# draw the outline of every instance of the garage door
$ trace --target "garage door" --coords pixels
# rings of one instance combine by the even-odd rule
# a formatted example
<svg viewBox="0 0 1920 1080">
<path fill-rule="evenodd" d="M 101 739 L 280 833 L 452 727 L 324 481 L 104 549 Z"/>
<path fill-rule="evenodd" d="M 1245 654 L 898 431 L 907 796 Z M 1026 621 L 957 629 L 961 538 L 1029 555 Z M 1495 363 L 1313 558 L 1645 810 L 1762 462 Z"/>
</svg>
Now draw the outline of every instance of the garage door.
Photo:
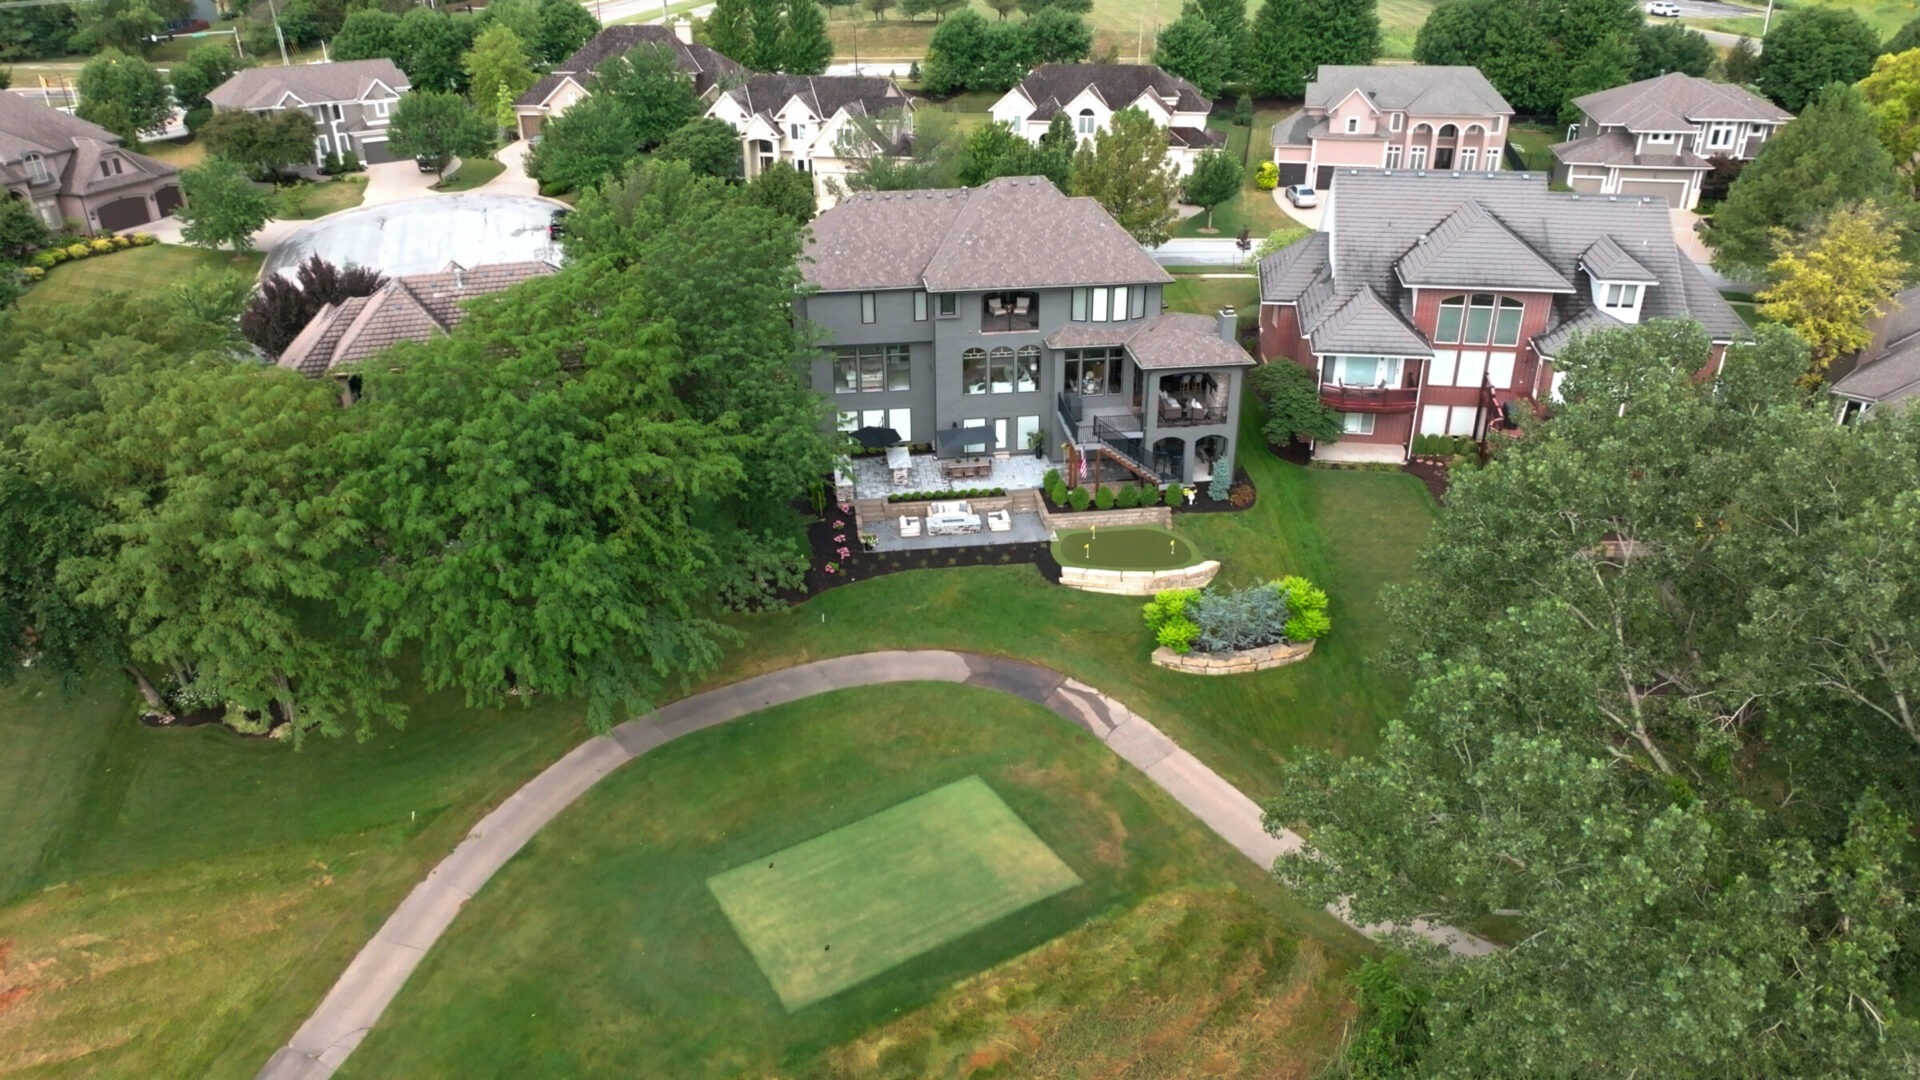
<svg viewBox="0 0 1920 1080">
<path fill-rule="evenodd" d="M 1281 186 L 1291 186 L 1300 184 L 1305 182 L 1307 166 L 1305 163 L 1279 163 L 1279 182 Z"/>
<path fill-rule="evenodd" d="M 145 197 L 128 197 L 102 205 L 96 213 L 100 231 L 117 231 L 148 223 L 151 219 Z"/>
<path fill-rule="evenodd" d="M 155 195 L 155 202 L 162 217 L 170 215 L 182 205 L 184 201 L 180 188 L 176 185 L 169 185 L 158 190 Z"/>
<path fill-rule="evenodd" d="M 1620 185 L 1620 195 L 1651 196 L 1664 199 L 1673 207 L 1682 207 L 1684 203 L 1686 184 L 1682 182 L 1636 180 L 1623 180 Z"/>
<path fill-rule="evenodd" d="M 1586 177 L 1576 176 L 1571 178 L 1569 183 L 1572 190 L 1579 193 L 1592 194 L 1599 194 L 1604 179 L 1597 177 Z"/>
<path fill-rule="evenodd" d="M 1319 166 L 1315 186 L 1317 190 L 1330 190 L 1332 186 L 1335 168 L 1331 166 Z"/>
</svg>

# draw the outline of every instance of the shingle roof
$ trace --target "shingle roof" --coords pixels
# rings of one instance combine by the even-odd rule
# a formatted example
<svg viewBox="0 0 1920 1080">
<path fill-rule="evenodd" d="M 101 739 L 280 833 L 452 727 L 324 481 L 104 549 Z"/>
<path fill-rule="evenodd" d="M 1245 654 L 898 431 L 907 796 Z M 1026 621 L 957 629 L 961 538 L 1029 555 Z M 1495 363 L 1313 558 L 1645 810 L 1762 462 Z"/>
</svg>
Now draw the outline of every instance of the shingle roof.
<svg viewBox="0 0 1920 1080">
<path fill-rule="evenodd" d="M 1402 283 L 1417 286 L 1444 286 L 1465 285 L 1533 291 L 1568 292 L 1574 288 L 1567 276 L 1546 260 L 1478 201 L 1472 199 L 1460 204 L 1431 230 L 1416 237 L 1413 245 L 1396 265 Z"/>
<path fill-rule="evenodd" d="M 63 177 L 63 190 L 76 194 L 88 195 L 147 182 L 153 179 L 175 175 L 180 171 L 177 167 L 126 149 L 113 142 L 83 138 L 75 140 L 76 152 Z M 119 174 L 101 175 L 100 162 L 105 158 L 118 158 L 124 166 Z"/>
<path fill-rule="evenodd" d="M 931 291 L 963 291 L 1007 287 L 1051 287 L 1146 282 L 1163 283 L 1173 280 L 1092 198 L 1068 198 L 1043 177 L 1003 177 L 976 189 L 858 193 L 815 218 L 803 271 L 807 281 L 824 291 L 925 287 Z"/>
<path fill-rule="evenodd" d="M 352 298 L 322 308 L 280 356 L 279 366 L 317 377 L 338 366 L 370 357 L 400 341 L 424 341 L 439 333 L 447 333 L 465 317 L 464 302 L 501 291 L 538 276 L 554 273 L 557 268 L 541 260 L 483 265 L 468 269 L 452 262 L 442 271 L 393 279 L 370 296 Z"/>
<path fill-rule="evenodd" d="M 1311 334 L 1315 351 L 1351 354 L 1422 357 L 1431 355 L 1431 349 L 1422 335 L 1371 287 L 1363 286 L 1345 296 L 1344 301 L 1326 307 L 1310 320 L 1303 320 L 1303 329 Z"/>
<path fill-rule="evenodd" d="M 72 150 L 79 139 L 90 139 L 113 144 L 119 143 L 118 137 L 97 125 L 32 101 L 18 94 L 0 92 L 0 160 L 11 162 L 28 152 L 47 154 Z"/>
<path fill-rule="evenodd" d="M 288 94 L 306 104 L 367 100 L 378 83 L 397 94 L 410 88 L 406 75 L 388 58 L 375 58 L 325 63 L 250 68 L 240 71 L 207 94 L 208 101 L 217 108 L 242 109 L 269 109 L 277 107 Z"/>
<path fill-rule="evenodd" d="M 1274 124 L 1272 130 L 1271 145 L 1276 146 L 1290 145 L 1295 146 L 1308 146 L 1311 142 L 1311 134 L 1314 128 L 1324 124 L 1324 119 L 1303 111 L 1287 117 Z"/>
<path fill-rule="evenodd" d="M 1242 347 L 1221 337 L 1216 318 L 1196 314 L 1167 312 L 1141 324 L 1111 324 L 1065 323 L 1044 340 L 1049 347 L 1057 349 L 1123 346 L 1141 369 L 1160 370 L 1181 368 L 1253 366 L 1256 362 Z"/>
<path fill-rule="evenodd" d="M 1591 245 L 1580 255 L 1580 264 L 1593 277 L 1600 280 L 1651 284 L 1657 281 L 1651 272 L 1625 252 L 1611 236 L 1603 235 Z"/>
<path fill-rule="evenodd" d="M 1880 404 L 1898 402 L 1920 397 L 1920 286 L 1895 295 L 1893 306 L 1876 322 L 1873 342 L 1854 370 L 1832 384 L 1829 391 L 1838 396 Z"/>
<path fill-rule="evenodd" d="M 677 67 L 691 75 L 696 94 L 703 94 L 722 78 L 746 72 L 740 64 L 704 45 L 681 41 L 672 28 L 660 25 L 620 25 L 604 28 L 573 54 L 554 66 L 552 72 L 538 80 L 515 101 L 516 105 L 539 105 L 568 77 L 584 86 L 591 82 L 597 69 L 609 59 L 625 55 L 643 45 L 654 45 L 670 49 Z"/>
<path fill-rule="evenodd" d="M 774 74 L 753 74 L 740 86 L 725 92 L 742 105 L 749 115 L 762 114 L 770 117 L 797 95 L 822 121 L 832 118 L 843 106 L 871 114 L 908 105 L 908 100 L 890 78 L 877 76 L 809 76 Z"/>
<path fill-rule="evenodd" d="M 1353 326 L 1353 337 L 1371 337 L 1375 329 L 1390 330 L 1379 319 L 1381 308 L 1399 317 L 1411 301 L 1411 292 L 1399 279 L 1399 267 L 1424 235 L 1431 240 L 1448 221 L 1465 236 L 1481 232 L 1480 217 L 1491 218 L 1563 282 L 1550 325 L 1534 340 L 1545 351 L 1563 340 L 1562 328 L 1580 321 L 1593 306 L 1579 263 L 1604 238 L 1654 278 L 1642 303 L 1642 318 L 1690 318 L 1700 323 L 1714 340 L 1746 339 L 1746 326 L 1673 242 L 1665 200 L 1552 192 L 1532 173 L 1444 174 L 1342 168 L 1324 226 L 1332 233 L 1320 271 L 1309 271 L 1313 250 L 1297 245 L 1262 261 L 1262 300 L 1298 304 L 1302 325 L 1314 334 L 1316 350 L 1323 349 L 1323 334 Z M 1470 260 L 1447 261 L 1447 273 L 1472 275 L 1443 285 L 1499 288 L 1491 282 L 1512 273 L 1504 263 L 1474 267 Z M 1377 294 L 1349 312 L 1362 289 Z M 1422 267 L 1422 274 L 1437 273 L 1434 263 Z"/>
<path fill-rule="evenodd" d="M 1724 120 L 1784 123 L 1794 118 L 1792 114 L 1740 87 L 1675 72 L 1575 98 L 1572 103 L 1601 126 L 1623 126 L 1632 131 L 1687 130 L 1702 120 Z"/>
<path fill-rule="evenodd" d="M 1036 107 L 1031 120 L 1046 120 L 1090 85 L 1108 106 L 1116 110 L 1130 106 L 1143 94 L 1151 91 L 1162 99 L 1173 97 L 1171 112 L 1209 112 L 1212 104 L 1193 84 L 1154 65 L 1140 64 L 1042 64 L 1034 67 L 1016 88 Z"/>
<path fill-rule="evenodd" d="M 1317 231 L 1263 259 L 1258 264 L 1261 299 L 1268 302 L 1294 301 L 1317 279 L 1327 273 L 1328 233 Z"/>
<path fill-rule="evenodd" d="M 1711 167 L 1709 162 L 1688 150 L 1681 141 L 1675 140 L 1669 153 L 1638 152 L 1638 138 L 1627 131 L 1612 129 L 1591 137 L 1555 144 L 1550 148 L 1557 160 L 1570 164 L 1595 165 L 1664 169 L 1690 169 L 1703 171 Z"/>
<path fill-rule="evenodd" d="M 1358 89 L 1367 95 L 1382 110 L 1409 111 L 1441 115 L 1510 115 L 1514 110 L 1477 68 L 1469 66 L 1416 65 L 1366 66 L 1321 65 L 1313 82 L 1307 84 L 1305 102 L 1308 109 L 1329 110 Z"/>
<path fill-rule="evenodd" d="M 1227 133 L 1213 129 L 1186 127 L 1171 127 L 1167 129 L 1170 146 L 1201 149 L 1223 146 L 1227 143 Z"/>
</svg>

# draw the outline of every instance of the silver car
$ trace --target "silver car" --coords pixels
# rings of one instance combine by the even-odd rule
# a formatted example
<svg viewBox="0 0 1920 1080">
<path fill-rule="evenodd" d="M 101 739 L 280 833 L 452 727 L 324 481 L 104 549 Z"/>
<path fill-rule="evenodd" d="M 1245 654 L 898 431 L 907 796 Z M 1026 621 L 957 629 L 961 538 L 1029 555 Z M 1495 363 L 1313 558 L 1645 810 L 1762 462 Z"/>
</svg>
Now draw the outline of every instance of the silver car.
<svg viewBox="0 0 1920 1080">
<path fill-rule="evenodd" d="M 1312 186 L 1305 184 L 1288 185 L 1285 191 L 1285 196 L 1290 203 L 1299 208 L 1309 208 L 1317 206 L 1317 193 Z"/>
</svg>

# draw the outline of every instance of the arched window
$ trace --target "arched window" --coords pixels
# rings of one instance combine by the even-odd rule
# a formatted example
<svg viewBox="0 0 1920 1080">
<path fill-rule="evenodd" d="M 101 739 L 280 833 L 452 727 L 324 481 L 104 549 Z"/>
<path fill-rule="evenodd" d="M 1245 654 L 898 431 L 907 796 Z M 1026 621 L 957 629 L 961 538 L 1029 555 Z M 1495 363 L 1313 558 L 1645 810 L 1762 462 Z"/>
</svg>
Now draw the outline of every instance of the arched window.
<svg viewBox="0 0 1920 1080">
<path fill-rule="evenodd" d="M 985 349 L 975 347 L 964 350 L 962 356 L 963 394 L 984 394 L 988 392 L 987 354 Z"/>
<path fill-rule="evenodd" d="M 1498 346 L 1514 346 L 1518 344 L 1524 305 L 1520 300 L 1510 297 L 1487 294 L 1449 296 L 1441 302 L 1433 338 L 1436 343 L 1492 344 Z"/>
<path fill-rule="evenodd" d="M 1010 347 L 1002 346 L 991 350 L 989 363 L 990 377 L 990 388 L 992 393 L 1009 393 L 1013 391 L 1014 350 Z"/>
<path fill-rule="evenodd" d="M 1424 122 L 1415 126 L 1411 133 L 1411 137 L 1416 140 L 1426 140 L 1431 138 L 1433 134 L 1433 128 L 1428 124 Z"/>
<path fill-rule="evenodd" d="M 1031 392 L 1038 389 L 1038 375 L 1041 351 L 1037 345 L 1022 346 L 1018 351 L 1015 378 L 1015 392 Z"/>
<path fill-rule="evenodd" d="M 1438 131 L 1438 138 L 1445 140 L 1457 138 L 1459 132 L 1457 126 L 1451 123 L 1448 123 L 1441 126 Z"/>
<path fill-rule="evenodd" d="M 1471 123 L 1466 128 L 1464 134 L 1467 138 L 1472 139 L 1477 135 L 1483 137 L 1486 133 L 1484 127 L 1477 123 Z"/>
<path fill-rule="evenodd" d="M 50 173 L 41 154 L 34 152 L 27 152 L 24 156 L 23 162 L 26 170 L 33 183 L 46 183 L 50 178 Z"/>
<path fill-rule="evenodd" d="M 1078 134 L 1083 137 L 1092 137 L 1096 131 L 1096 123 L 1094 111 L 1089 108 L 1084 108 L 1078 113 L 1077 128 Z"/>
</svg>

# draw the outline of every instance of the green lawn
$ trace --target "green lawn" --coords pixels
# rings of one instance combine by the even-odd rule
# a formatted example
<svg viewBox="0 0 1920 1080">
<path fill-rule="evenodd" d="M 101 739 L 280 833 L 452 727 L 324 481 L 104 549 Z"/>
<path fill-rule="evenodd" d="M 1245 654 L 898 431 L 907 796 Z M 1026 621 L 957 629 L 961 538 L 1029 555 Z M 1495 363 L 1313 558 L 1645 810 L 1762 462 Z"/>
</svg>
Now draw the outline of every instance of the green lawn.
<svg viewBox="0 0 1920 1080">
<path fill-rule="evenodd" d="M 1521 154 L 1526 161 L 1528 170 L 1547 172 L 1552 171 L 1554 160 L 1549 147 L 1564 140 L 1565 129 L 1559 126 L 1517 123 L 1511 126 L 1508 137 L 1509 141 Z"/>
<path fill-rule="evenodd" d="M 1150 570 L 1192 566 L 1202 558 L 1187 539 L 1177 533 L 1151 526 L 1114 526 L 1102 531 L 1097 528 L 1060 531 L 1052 546 L 1053 555 L 1060 564 L 1118 570 Z"/>
<path fill-rule="evenodd" d="M 505 164 L 491 158 L 476 158 L 471 160 L 463 159 L 457 172 L 437 185 L 434 189 L 441 192 L 459 192 L 473 189 L 490 181 L 505 171 Z"/>
<path fill-rule="evenodd" d="M 1227 151 L 1244 163 L 1242 191 L 1214 209 L 1210 233 L 1207 214 L 1202 213 L 1181 221 L 1172 232 L 1175 237 L 1237 237 L 1244 227 L 1256 243 L 1276 232 L 1305 235 L 1308 230 L 1283 212 L 1276 203 L 1272 192 L 1258 189 L 1255 176 L 1258 163 L 1270 157 L 1270 140 L 1273 123 L 1290 110 L 1279 108 L 1258 108 L 1251 128 L 1230 124 L 1223 105 L 1210 120 L 1210 126 L 1228 133 Z"/>
<path fill-rule="evenodd" d="M 367 182 L 363 175 L 313 183 L 299 183 L 278 189 L 276 196 L 278 202 L 275 217 L 284 220 L 308 220 L 320 218 L 332 213 L 359 206 L 365 197 Z"/>
<path fill-rule="evenodd" d="M 1279 1068 L 1309 1071 L 1339 1038 L 1340 972 L 1361 943 L 1320 913 L 1301 910 L 1264 874 L 1085 732 L 1035 705 L 997 692 L 945 685 L 899 684 L 823 694 L 670 743 L 607 778 L 551 823 L 473 899 L 339 1075 L 343 1077 L 644 1075 L 670 1077 L 968 1074 L 930 1068 L 933 1053 L 964 1062 L 996 1050 L 1009 1054 L 1002 1075 L 1039 1075 L 1026 1055 L 1070 1053 L 1072 1046 L 1004 1045 L 994 1027 L 1042 988 L 978 999 L 942 1025 L 942 1040 L 878 1053 L 871 1068 L 839 1068 L 840 1045 L 942 997 L 956 982 L 1006 963 L 1092 921 L 1046 986 L 1052 1013 L 1069 1012 L 1103 1038 L 1081 1044 L 1083 1075 L 1120 1075 L 1093 1063 L 1128 1042 L 1143 1048 L 1129 1075 L 1196 1076 L 1191 1057 L 1215 1041 L 1238 1046 L 1231 1073 L 1272 1077 Z M 1042 897 L 812 1005 L 789 1012 L 707 888 L 709 878 L 809 856 L 794 848 L 824 834 L 864 847 L 863 830 L 918 796 L 972 779 L 989 798 L 983 804 L 961 787 L 960 806 L 918 817 L 922 827 L 968 824 L 995 802 L 1010 808 L 992 829 L 1027 831 L 1078 880 L 1050 874 Z M 1245 897 L 1236 936 L 1208 939 L 1198 952 L 1165 937 L 1156 956 L 1137 956 L 1129 977 L 1113 978 L 1109 953 L 1131 947 L 1116 926 L 1139 907 L 1221 892 Z M 1173 1003 L 1196 1021 L 1192 1040 L 1155 1024 L 1141 1031 L 1101 1006 L 1110 994 L 1162 999 L 1164 981 L 1243 968 L 1250 955 L 1267 961 L 1243 985 L 1209 985 Z M 913 932 L 891 919 L 886 880 L 875 880 L 869 904 L 897 932 Z M 971 890 L 954 890 L 945 901 L 964 908 Z"/>
<path fill-rule="evenodd" d="M 1241 332 L 1248 332 L 1257 326 L 1259 302 L 1257 278 L 1250 272 L 1221 267 L 1189 268 L 1170 268 L 1176 280 L 1163 288 L 1164 304 L 1169 309 L 1213 316 L 1223 305 L 1236 308 L 1238 325 Z"/>
<path fill-rule="evenodd" d="M 146 295 L 170 288 L 197 269 L 211 267 L 257 276 L 265 256 L 255 252 L 238 255 L 225 251 L 213 252 L 187 246 L 159 244 L 145 247 L 137 247 L 57 265 L 19 301 L 24 306 L 82 300 L 114 289 Z"/>
<path fill-rule="evenodd" d="M 973 775 L 780 851 L 753 857 L 749 862 L 707 879 L 708 889 L 789 1013 L 837 994 L 1082 881 L 980 777 Z"/>
<path fill-rule="evenodd" d="M 139 152 L 184 170 L 201 164 L 206 158 L 206 145 L 190 134 L 184 139 L 144 143 L 140 145 Z"/>
</svg>

